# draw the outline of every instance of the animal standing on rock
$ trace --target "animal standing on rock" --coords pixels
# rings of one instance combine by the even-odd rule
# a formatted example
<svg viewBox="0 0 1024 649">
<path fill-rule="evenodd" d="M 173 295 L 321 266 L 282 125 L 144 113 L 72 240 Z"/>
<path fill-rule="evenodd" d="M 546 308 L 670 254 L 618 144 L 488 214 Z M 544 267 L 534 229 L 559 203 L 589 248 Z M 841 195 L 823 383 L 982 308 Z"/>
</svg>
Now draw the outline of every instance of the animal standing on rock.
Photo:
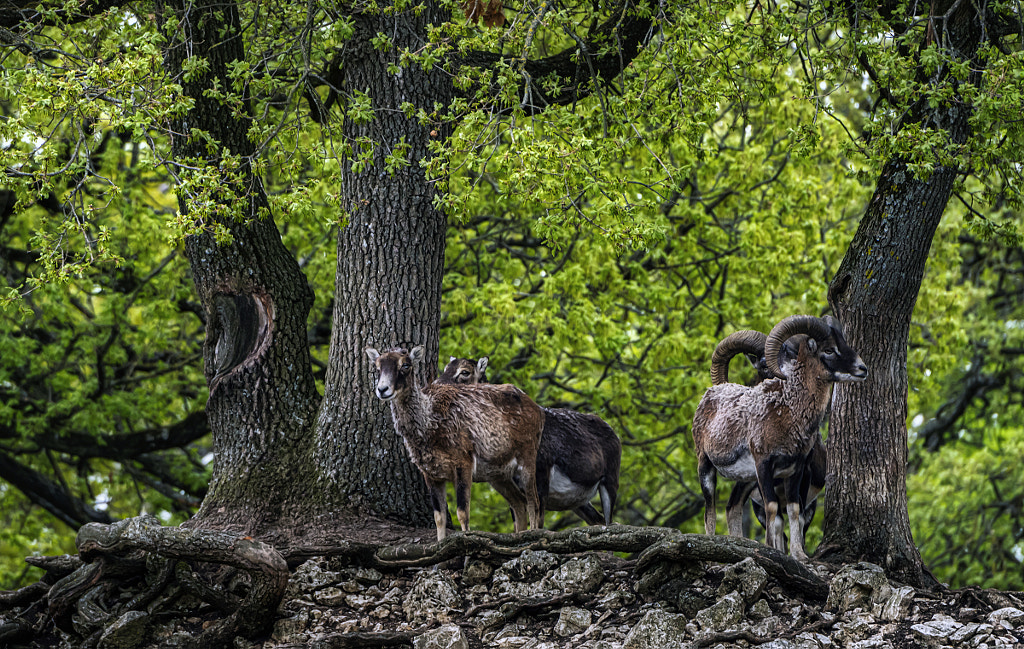
<svg viewBox="0 0 1024 649">
<path fill-rule="evenodd" d="M 713 354 L 711 362 L 711 376 L 713 385 L 728 383 L 728 365 L 732 358 L 738 354 L 743 353 L 756 371 L 755 385 L 776 376 L 767 365 L 764 349 L 767 336 L 761 332 L 752 330 L 739 330 L 728 336 L 719 343 Z M 800 490 L 801 498 L 800 502 L 801 522 L 805 537 L 816 511 L 816 499 L 825 486 L 827 474 L 827 452 L 819 433 L 815 437 L 812 450 L 805 460 Z M 747 498 L 751 498 L 755 516 L 766 530 L 767 526 L 763 502 L 756 481 L 735 483 L 726 508 L 730 534 L 740 527 L 743 508 Z M 785 492 L 783 479 L 773 481 L 780 508 L 788 508 L 788 501 Z"/>
<path fill-rule="evenodd" d="M 524 392 L 512 385 L 472 385 L 436 384 L 420 387 L 415 368 L 424 360 L 425 348 L 417 345 L 410 351 L 398 347 L 380 354 L 374 347 L 365 350 L 380 374 L 374 391 L 378 398 L 390 404 L 396 430 L 402 437 L 411 459 L 423 475 L 428 487 L 439 541 L 445 537 L 448 514 L 445 484 L 450 481 L 455 483 L 457 515 L 463 531 L 468 531 L 472 482 L 488 482 L 509 501 L 515 515 L 515 531 L 526 529 L 526 520 L 534 530 L 542 524 L 535 474 L 537 452 L 544 423 L 544 412 Z M 517 473 L 524 487 L 520 490 L 514 479 Z"/>
<path fill-rule="evenodd" d="M 599 417 L 566 409 L 541 408 L 545 414 L 545 423 L 537 458 L 536 479 L 541 506 L 541 519 L 546 510 L 564 511 L 572 510 L 590 525 L 603 524 L 610 525 L 617 495 L 621 457 L 621 442 L 610 426 Z M 482 356 L 475 365 L 470 359 L 453 357 L 435 383 L 452 383 L 473 384 L 482 381 L 488 358 Z M 596 493 L 600 493 L 602 512 L 598 512 L 590 502 Z"/>
<path fill-rule="evenodd" d="M 777 378 L 766 380 L 752 387 L 729 383 L 714 385 L 703 396 L 695 412 L 692 430 L 698 462 L 698 473 L 705 502 L 705 527 L 707 535 L 715 535 L 717 473 L 736 482 L 756 482 L 764 499 L 767 518 L 766 544 L 783 552 L 785 543 L 774 482 L 783 479 L 790 527 L 790 554 L 800 560 L 808 560 L 803 545 L 800 487 L 807 459 L 818 436 L 818 427 L 829 401 L 832 383 L 865 380 L 869 371 L 855 350 L 847 344 L 837 320 L 806 315 L 795 315 L 784 319 L 775 326 L 765 341 L 765 358 L 767 366 Z M 739 529 L 730 529 L 731 535 L 740 533 Z"/>
</svg>

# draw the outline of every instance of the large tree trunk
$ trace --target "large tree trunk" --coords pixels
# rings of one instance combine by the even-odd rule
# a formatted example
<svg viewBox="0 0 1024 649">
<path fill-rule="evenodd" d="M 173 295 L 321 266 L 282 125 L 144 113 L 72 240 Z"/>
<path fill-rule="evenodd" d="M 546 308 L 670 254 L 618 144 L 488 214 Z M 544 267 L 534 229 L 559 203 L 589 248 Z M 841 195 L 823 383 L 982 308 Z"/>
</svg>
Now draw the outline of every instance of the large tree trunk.
<svg viewBox="0 0 1024 649">
<path fill-rule="evenodd" d="M 828 444 L 829 477 L 825 497 L 824 537 L 818 554 L 821 558 L 850 561 L 865 560 L 880 564 L 892 578 L 921 587 L 937 583 L 924 567 L 911 533 L 906 496 L 907 428 L 907 350 L 911 318 L 921 284 L 931 242 L 952 191 L 958 168 L 939 165 L 927 179 L 916 179 L 899 156 L 885 164 L 870 203 L 829 290 L 829 300 L 853 347 L 858 350 L 872 374 L 863 384 L 836 384 L 833 395 Z M 974 59 L 979 45 L 979 23 L 970 4 L 964 3 L 937 38 L 945 37 L 946 55 L 952 59 Z M 930 110 L 922 100 L 918 119 L 928 128 L 944 131 L 950 148 L 968 141 L 970 107 L 954 102 Z M 975 60 L 973 81 L 977 84 L 979 65 Z M 944 81 L 944 69 L 932 81 Z"/>
<path fill-rule="evenodd" d="M 347 160 L 343 186 L 348 223 L 340 229 L 333 329 L 323 408 L 315 388 L 306 339 L 306 321 L 313 293 L 271 219 L 257 215 L 268 203 L 260 181 L 245 163 L 217 199 L 223 206 L 246 204 L 246 225 L 228 216 L 216 222 L 230 230 L 232 242 L 218 246 L 212 233 L 190 236 L 186 245 L 197 289 L 207 313 L 206 373 L 211 388 L 208 411 L 217 456 L 211 488 L 193 524 L 202 527 L 233 526 L 285 542 L 300 535 L 309 540 L 368 513 L 411 525 L 428 527 L 432 521 L 423 481 L 412 465 L 383 404 L 373 397 L 370 367 L 363 347 L 426 344 L 431 358 L 436 360 L 446 219 L 433 205 L 435 188 L 418 162 L 427 157 L 430 139 L 447 136 L 445 129 L 406 118 L 401 106 L 405 101 L 428 111 L 452 101 L 451 77 L 413 65 L 394 73 L 388 70 L 401 49 L 420 50 L 426 43 L 426 26 L 443 22 L 445 16 L 435 4 L 427 10 L 391 16 L 359 15 L 355 38 L 346 46 L 345 89 L 369 93 L 375 113 L 369 122 L 346 121 L 345 130 L 355 156 L 368 141 L 375 147 L 372 162 L 356 174 Z M 168 68 L 196 103 L 175 132 L 203 129 L 234 154 L 245 156 L 253 152 L 246 136 L 250 122 L 202 93 L 218 78 L 221 88 L 229 87 L 228 63 L 245 58 L 236 4 L 197 5 L 184 0 L 172 0 L 171 8 L 180 22 L 167 51 Z M 198 159 L 203 166 L 223 165 L 223 160 L 206 155 L 202 140 L 176 139 L 175 160 Z M 186 83 L 181 73 L 186 51 L 201 53 L 210 64 L 210 73 Z M 401 150 L 403 141 L 409 145 L 407 166 L 389 175 L 384 158 Z M 394 47 L 386 52 L 375 49 L 369 40 L 380 32 L 394 35 Z M 188 213 L 189 194 L 178 194 L 182 212 Z M 221 11 L 233 29 L 223 31 L 226 22 L 214 14 Z"/>
<path fill-rule="evenodd" d="M 910 323 L 933 236 L 950 195 L 956 170 L 942 169 L 925 182 L 913 180 L 902 163 L 894 160 L 885 166 L 866 214 L 831 286 L 828 297 L 852 346 L 857 349 L 870 371 L 869 379 L 861 384 L 837 384 L 834 389 L 828 441 L 829 470 L 825 501 L 824 536 L 819 553 L 825 558 L 872 561 L 884 567 L 891 576 L 919 586 L 929 582 L 911 534 L 906 495 L 907 430 L 907 348 Z"/>
<path fill-rule="evenodd" d="M 162 9 L 178 18 L 174 30 L 167 29 L 166 63 L 170 74 L 196 102 L 171 131 L 187 135 L 200 128 L 233 154 L 243 156 L 242 165 L 233 174 L 222 156 L 209 154 L 204 139 L 185 135 L 174 138 L 172 154 L 184 179 L 188 179 L 188 166 L 217 167 L 224 183 L 213 199 L 229 210 L 241 206 L 242 215 L 227 214 L 205 223 L 205 232 L 187 237 L 186 248 L 196 289 L 206 311 L 207 337 L 204 352 L 205 370 L 210 389 L 207 413 L 214 440 L 215 464 L 209 492 L 192 524 L 202 527 L 236 526 L 252 534 L 286 525 L 310 505 L 312 428 L 319 399 L 311 371 L 306 332 L 306 319 L 313 300 L 312 291 L 292 255 L 285 248 L 273 220 L 259 213 L 268 206 L 261 180 L 253 174 L 245 158 L 253 148 L 247 137 L 249 121 L 203 93 L 219 81 L 220 88 L 231 88 L 227 73 L 230 62 L 245 59 L 237 6 L 232 2 L 169 0 Z M 210 63 L 210 72 L 187 80 L 181 69 L 189 56 L 202 56 Z M 188 216 L 193 198 L 187 184 L 178 190 L 179 210 Z M 213 227 L 218 224 L 228 229 L 233 241 L 223 246 L 214 239 Z M 248 223 L 234 217 L 248 217 Z"/>
<path fill-rule="evenodd" d="M 432 517 L 423 480 L 412 465 L 387 408 L 373 395 L 374 375 L 364 348 L 426 345 L 429 368 L 436 367 L 446 226 L 446 216 L 433 206 L 437 185 L 429 180 L 420 161 L 430 157 L 429 142 L 448 136 L 448 128 L 438 123 L 425 124 L 401 110 L 404 101 L 431 113 L 436 105 L 447 106 L 455 96 L 450 76 L 435 65 L 425 72 L 419 64 L 403 67 L 400 73 L 390 73 L 387 65 L 397 63 L 399 50 L 418 51 L 426 46 L 426 26 L 440 24 L 450 17 L 436 3 L 428 2 L 423 12 L 404 12 L 393 17 L 370 14 L 357 16 L 355 36 L 347 45 L 345 90 L 368 92 L 376 115 L 372 123 L 345 122 L 345 135 L 348 143 L 371 142 L 373 147 L 372 163 L 360 172 L 351 171 L 351 160 L 344 162 L 343 193 L 348 221 L 339 233 L 334 317 L 325 395 L 317 430 L 328 484 L 348 495 L 349 507 L 418 525 L 430 526 Z M 408 165 L 390 173 L 385 167 L 385 157 L 401 148 L 403 140 L 408 146 Z M 394 38 L 391 50 L 377 50 L 369 40 L 382 31 Z"/>
</svg>

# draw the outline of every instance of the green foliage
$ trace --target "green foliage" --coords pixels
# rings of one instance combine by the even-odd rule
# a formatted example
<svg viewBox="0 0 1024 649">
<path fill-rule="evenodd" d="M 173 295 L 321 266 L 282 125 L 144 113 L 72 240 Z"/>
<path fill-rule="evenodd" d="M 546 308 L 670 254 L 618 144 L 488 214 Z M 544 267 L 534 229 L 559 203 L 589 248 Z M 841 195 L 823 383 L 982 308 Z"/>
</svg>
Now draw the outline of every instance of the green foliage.
<svg viewBox="0 0 1024 649">
<path fill-rule="evenodd" d="M 74 25 L 55 10 L 41 37 L 60 46 L 41 52 L 7 49 L 0 70 L 0 170 L 14 207 L 0 222 L 1 246 L 29 257 L 0 256 L 0 270 L 9 281 L 0 320 L 0 449 L 117 518 L 150 509 L 177 523 L 191 511 L 173 495 L 201 495 L 207 475 L 205 441 L 163 454 L 159 476 L 139 461 L 45 450 L 52 431 L 63 442 L 80 433 L 100 448 L 121 434 L 172 424 L 206 403 L 200 366 L 202 323 L 179 248 L 187 234 L 212 231 L 223 246 L 233 242 L 222 220 L 273 217 L 317 293 L 309 327 L 318 377 L 323 377 L 338 228 L 346 223 L 342 175 L 365 172 L 379 155 L 391 176 L 422 165 L 448 189 L 439 199 L 450 219 L 443 291 L 442 356 L 490 356 L 489 379 L 519 384 L 541 403 L 595 412 L 610 422 L 625 442 L 618 521 L 699 529 L 700 503 L 689 428 L 694 408 L 707 385 L 710 353 L 719 339 L 741 327 L 765 330 L 791 312 L 825 313 L 827 284 L 843 255 L 882 163 L 898 155 L 922 178 L 944 163 L 962 167 L 958 204 L 940 228 L 914 316 L 908 362 L 914 473 L 909 485 L 911 519 L 926 558 L 941 580 L 1020 588 L 1020 491 L 1012 475 L 1023 454 L 1019 392 L 1022 304 L 1011 272 L 1020 243 L 1021 53 L 985 48 L 983 77 L 932 43 L 915 59 L 904 52 L 926 42 L 929 20 L 915 20 L 900 32 L 865 4 L 856 16 L 826 14 L 828 4 L 668 3 L 657 5 L 658 35 L 614 82 L 590 79 L 586 65 L 619 45 L 607 36 L 572 54 L 585 82 L 579 97 L 538 110 L 541 96 L 558 97 L 576 80 L 549 74 L 524 87 L 525 63 L 576 45 L 588 26 L 613 17 L 618 5 L 547 3 L 498 30 L 462 19 L 431 27 L 418 51 L 397 51 L 391 34 L 367 35 L 376 51 L 394 52 L 388 75 L 442 68 L 464 93 L 448 106 L 377 106 L 368 90 L 338 83 L 336 69 L 361 19 L 320 3 L 243 3 L 247 60 L 230 62 L 227 79 L 211 79 L 207 58 L 187 58 L 181 80 L 165 76 L 162 50 L 177 21 L 119 8 Z M 7 485 L 0 485 L 0 574 L 19 576 L 21 554 L 71 551 L 71 529 L 44 515 Z M 253 155 L 224 150 L 210 132 L 181 132 L 202 159 L 170 161 L 169 124 L 195 101 L 182 88 L 204 82 L 202 97 L 240 115 L 253 111 L 246 130 Z M 454 134 L 435 142 L 431 160 L 416 160 L 401 133 L 389 145 L 368 135 L 345 139 L 342 122 L 372 127 L 386 110 Z M 1002 381 L 925 455 L 926 429 L 973 370 Z M 953 143 L 935 126 L 910 118 L 918 107 L 948 105 L 957 91 L 972 108 L 970 141 Z M 474 527 L 509 529 L 506 506 L 482 486 L 474 493 Z M 255 214 L 240 180 L 250 167 L 263 181 L 270 204 Z M 485 51 L 503 55 L 489 66 L 455 66 L 450 58 Z M 362 4 L 368 14 L 419 11 L 406 3 Z M 739 361 L 730 370 L 735 381 L 751 378 Z M 189 213 L 177 212 L 181 196 L 189 197 Z"/>
<path fill-rule="evenodd" d="M 908 479 L 908 505 L 913 513 L 914 537 L 926 562 L 940 580 L 955 588 L 981 584 L 997 589 L 1024 590 L 1021 566 L 1024 561 L 1024 489 L 1019 478 L 1020 467 L 1024 459 L 1024 436 L 1020 428 L 1003 427 L 980 448 L 962 444 L 950 444 L 925 459 L 917 473 Z"/>
</svg>

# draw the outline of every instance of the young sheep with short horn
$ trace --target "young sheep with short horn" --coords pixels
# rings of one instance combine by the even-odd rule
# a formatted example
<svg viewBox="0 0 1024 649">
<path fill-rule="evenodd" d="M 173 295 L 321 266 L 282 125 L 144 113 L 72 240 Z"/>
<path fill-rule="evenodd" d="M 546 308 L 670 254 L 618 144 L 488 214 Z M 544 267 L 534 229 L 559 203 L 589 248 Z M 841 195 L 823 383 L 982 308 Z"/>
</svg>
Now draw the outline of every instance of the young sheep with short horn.
<svg viewBox="0 0 1024 649">
<path fill-rule="evenodd" d="M 803 544 L 800 486 L 805 468 L 805 460 L 812 450 L 820 422 L 829 401 L 832 383 L 867 379 L 868 370 L 859 356 L 847 343 L 838 322 L 831 318 L 798 315 L 788 317 L 776 325 L 765 341 L 765 358 L 768 367 L 777 377 L 750 387 L 729 383 L 711 386 L 701 399 L 694 416 L 692 429 L 698 461 L 698 472 L 705 503 L 705 530 L 714 535 L 716 526 L 715 493 L 717 475 L 739 482 L 756 482 L 764 499 L 767 518 L 766 543 L 783 552 L 785 544 L 774 480 L 783 479 L 790 527 L 790 554 L 798 559 L 807 560 Z"/>
<path fill-rule="evenodd" d="M 389 402 L 396 430 L 402 437 L 411 459 L 423 475 L 429 490 L 439 540 L 444 539 L 448 517 L 445 484 L 450 481 L 455 483 L 457 514 L 463 532 L 468 530 L 472 482 L 488 482 L 508 500 L 515 514 L 516 532 L 526 528 L 526 520 L 536 530 L 542 523 L 535 474 L 537 452 L 544 423 L 544 413 L 524 392 L 511 385 L 456 385 L 432 384 L 421 388 L 415 368 L 424 360 L 425 348 L 418 346 L 409 351 L 399 347 L 382 353 L 367 347 L 366 352 L 380 374 L 374 393 L 383 401 Z M 517 475 L 523 484 L 522 490 L 515 482 Z"/>
</svg>

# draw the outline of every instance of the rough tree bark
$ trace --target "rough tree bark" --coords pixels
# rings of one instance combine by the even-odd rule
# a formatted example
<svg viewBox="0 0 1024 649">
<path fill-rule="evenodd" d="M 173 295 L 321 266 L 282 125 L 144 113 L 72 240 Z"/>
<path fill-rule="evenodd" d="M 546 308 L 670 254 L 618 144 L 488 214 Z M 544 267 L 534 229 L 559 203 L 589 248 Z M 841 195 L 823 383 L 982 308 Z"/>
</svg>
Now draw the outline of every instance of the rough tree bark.
<svg viewBox="0 0 1024 649">
<path fill-rule="evenodd" d="M 342 185 L 347 222 L 339 231 L 333 324 L 324 400 L 316 428 L 324 471 L 324 486 L 348 494 L 348 509 L 374 514 L 418 526 L 431 526 L 433 520 L 422 477 L 410 463 L 404 445 L 394 429 L 389 408 L 373 395 L 374 377 L 364 348 L 425 345 L 428 351 L 426 367 L 436 367 L 441 309 L 441 293 L 447 218 L 433 204 L 438 187 L 419 162 L 430 158 L 430 140 L 447 137 L 451 127 L 440 123 L 422 123 L 400 109 L 405 101 L 430 114 L 436 105 L 448 106 L 455 96 L 451 77 L 435 66 L 425 71 L 418 64 L 403 68 L 401 74 L 388 73 L 388 66 L 397 64 L 400 50 L 418 51 L 427 46 L 427 25 L 443 23 L 450 15 L 436 3 L 427 2 L 422 12 L 402 12 L 392 17 L 369 13 L 356 16 L 356 32 L 346 48 L 344 88 L 368 93 L 377 116 L 372 122 L 345 121 L 344 134 L 348 143 L 372 143 L 373 159 L 358 173 L 345 163 Z M 388 172 L 385 158 L 406 146 L 407 166 Z M 393 45 L 388 49 L 375 48 L 371 39 L 379 33 L 389 33 Z"/>
<path fill-rule="evenodd" d="M 936 581 L 925 568 L 911 534 L 906 495 L 907 431 L 907 352 L 910 323 L 925 268 L 931 242 L 960 170 L 953 166 L 939 166 L 925 179 L 915 178 L 904 159 L 896 156 L 884 165 L 873 196 L 829 290 L 829 300 L 852 345 L 860 352 L 872 375 L 862 384 L 839 384 L 834 388 L 828 446 L 829 475 L 825 498 L 824 537 L 817 556 L 831 560 L 869 560 L 882 566 L 891 577 L 916 586 L 935 586 Z M 934 36 L 951 60 L 972 60 L 972 82 L 979 83 L 981 65 L 976 56 L 981 40 L 981 23 L 973 5 L 962 2 L 954 8 L 933 6 L 936 12 L 951 10 L 943 19 L 933 15 Z M 951 150 L 964 144 L 969 134 L 970 107 L 956 100 L 931 109 L 923 99 L 915 119 L 927 128 L 943 132 Z M 933 76 L 932 83 L 946 82 L 947 66 Z"/>
<path fill-rule="evenodd" d="M 170 0 L 161 5 L 166 41 L 165 60 L 169 74 L 196 103 L 171 129 L 174 134 L 171 153 L 183 178 L 189 178 L 189 166 L 217 167 L 226 184 L 214 200 L 225 206 L 242 204 L 244 221 L 230 214 L 206 223 L 205 233 L 189 236 L 185 243 L 195 287 L 207 314 L 207 336 L 204 352 L 204 366 L 210 389 L 207 414 L 214 440 L 215 466 L 209 492 L 192 524 L 198 527 L 236 527 L 251 533 L 288 526 L 305 511 L 311 496 L 311 480 L 301 478 L 310 465 L 312 428 L 319 400 L 312 374 L 306 340 L 306 319 L 313 300 L 312 291 L 294 258 L 284 246 L 273 220 L 262 213 L 268 203 L 260 179 L 252 173 L 248 160 L 254 149 L 247 136 L 250 121 L 205 92 L 216 85 L 229 89 L 228 65 L 245 58 L 243 37 L 236 3 Z M 188 77 L 182 72 L 187 60 L 200 54 L 209 64 L 209 72 Z M 216 222 L 228 229 L 233 239 L 229 245 L 218 244 L 211 229 Z M 195 198 L 184 188 L 179 191 L 179 210 L 188 216 Z M 208 133 L 220 146 L 212 155 L 195 129 Z M 223 154 L 224 149 L 242 158 L 236 171 Z"/>
</svg>

